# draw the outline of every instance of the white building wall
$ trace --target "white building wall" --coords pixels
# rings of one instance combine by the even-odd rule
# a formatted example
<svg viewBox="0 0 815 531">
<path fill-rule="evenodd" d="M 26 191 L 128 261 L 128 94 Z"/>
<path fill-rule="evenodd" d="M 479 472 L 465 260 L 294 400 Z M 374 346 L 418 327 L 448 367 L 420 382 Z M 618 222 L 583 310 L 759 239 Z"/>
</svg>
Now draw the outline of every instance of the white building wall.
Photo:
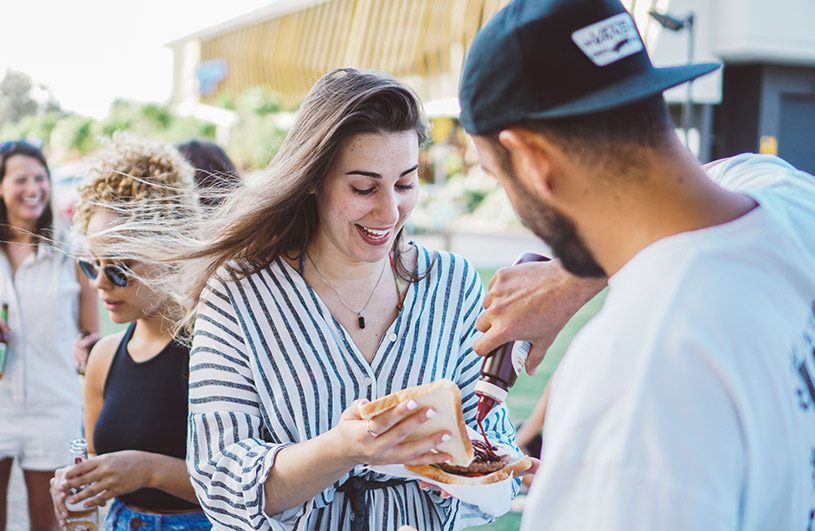
<svg viewBox="0 0 815 531">
<path fill-rule="evenodd" d="M 167 45 L 173 52 L 173 86 L 170 100 L 173 105 L 186 102 L 199 102 L 198 87 L 196 75 L 196 69 L 200 61 L 200 41 L 195 38 L 173 41 Z"/>
<path fill-rule="evenodd" d="M 713 34 L 713 51 L 728 62 L 760 62 L 804 66 L 815 66 L 815 0 L 709 0 L 716 23 L 716 30 Z"/>
<path fill-rule="evenodd" d="M 680 65 L 688 62 L 688 33 L 685 29 L 675 32 L 664 29 L 647 14 L 651 9 L 682 19 L 692 12 L 695 20 L 695 47 L 693 55 L 693 62 L 711 61 L 732 64 L 748 62 L 808 66 L 815 66 L 815 0 L 622 0 L 633 13 L 653 61 L 656 66 Z M 693 100 L 698 103 L 718 103 L 721 98 L 721 71 L 695 80 L 692 88 Z M 680 86 L 665 93 L 668 102 L 682 102 L 686 96 L 686 87 Z"/>
</svg>

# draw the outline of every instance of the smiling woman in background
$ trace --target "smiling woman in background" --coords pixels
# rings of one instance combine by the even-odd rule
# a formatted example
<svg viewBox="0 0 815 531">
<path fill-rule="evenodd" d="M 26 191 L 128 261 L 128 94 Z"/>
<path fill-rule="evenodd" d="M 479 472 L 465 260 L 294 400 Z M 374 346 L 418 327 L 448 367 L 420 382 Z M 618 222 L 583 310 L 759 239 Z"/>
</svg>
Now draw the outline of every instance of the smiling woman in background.
<svg viewBox="0 0 815 531">
<path fill-rule="evenodd" d="M 49 481 L 55 469 L 67 462 L 69 442 L 80 434 L 80 387 L 71 354 L 73 341 L 81 328 L 94 333 L 98 327 L 98 311 L 93 289 L 78 271 L 75 262 L 51 246 L 54 238 L 50 172 L 42 151 L 27 141 L 14 141 L 0 144 L 0 294 L 0 303 L 9 306 L 8 324 L 0 317 L 0 326 L 8 337 L 8 360 L 0 386 L 0 529 L 5 529 L 8 486 L 13 459 L 17 459 L 24 472 L 31 530 L 56 529 L 49 491 Z"/>
</svg>

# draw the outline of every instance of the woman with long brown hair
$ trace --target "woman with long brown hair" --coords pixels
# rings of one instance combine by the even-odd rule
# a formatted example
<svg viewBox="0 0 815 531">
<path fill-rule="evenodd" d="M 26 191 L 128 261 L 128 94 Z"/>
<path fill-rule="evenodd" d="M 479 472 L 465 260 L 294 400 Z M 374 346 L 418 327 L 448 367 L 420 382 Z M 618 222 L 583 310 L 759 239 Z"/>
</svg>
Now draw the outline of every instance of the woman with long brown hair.
<svg viewBox="0 0 815 531">
<path fill-rule="evenodd" d="M 370 472 L 364 464 L 441 462 L 450 457 L 432 450 L 451 434 L 440 432 L 416 442 L 405 442 L 406 435 L 437 413 L 408 400 L 369 424 L 359 418 L 359 405 L 403 388 L 445 378 L 456 380 L 462 391 L 465 421 L 474 427 L 476 399 L 473 390 L 481 359 L 471 351 L 483 292 L 475 268 L 459 257 L 403 241 L 403 228 L 418 199 L 419 145 L 426 140 L 427 128 L 419 101 L 410 89 L 389 77 L 347 69 L 331 72 L 318 81 L 303 103 L 296 122 L 265 176 L 245 184 L 213 218 L 206 233 L 213 235 L 196 254 L 199 260 L 185 269 L 198 280 L 192 295 L 200 295 L 190 360 L 190 431 L 187 464 L 203 509 L 217 527 L 248 529 L 396 529 L 405 523 L 423 529 L 455 529 L 488 521 L 490 517 L 455 499 L 421 489 L 416 481 L 406 481 Z M 514 433 L 505 408 L 499 406 L 484 423 L 491 438 L 511 445 Z"/>
</svg>

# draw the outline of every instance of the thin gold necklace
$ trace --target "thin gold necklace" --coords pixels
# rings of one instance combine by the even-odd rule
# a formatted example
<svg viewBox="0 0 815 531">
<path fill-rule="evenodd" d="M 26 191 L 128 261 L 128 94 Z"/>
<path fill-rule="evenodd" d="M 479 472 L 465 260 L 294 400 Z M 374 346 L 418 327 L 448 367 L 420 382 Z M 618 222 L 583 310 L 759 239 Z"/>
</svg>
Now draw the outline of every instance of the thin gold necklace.
<svg viewBox="0 0 815 531">
<path fill-rule="evenodd" d="M 387 261 L 383 261 L 383 265 L 376 283 L 369 296 L 364 306 L 358 311 L 355 310 L 348 306 L 342 298 L 337 290 L 326 278 L 320 271 L 316 264 L 308 253 L 306 251 L 306 255 L 318 275 L 321 279 L 335 294 L 340 303 L 349 311 L 357 315 L 359 328 L 364 329 L 366 325 L 365 319 L 362 313 L 370 303 L 375 292 L 383 276 Z"/>
</svg>

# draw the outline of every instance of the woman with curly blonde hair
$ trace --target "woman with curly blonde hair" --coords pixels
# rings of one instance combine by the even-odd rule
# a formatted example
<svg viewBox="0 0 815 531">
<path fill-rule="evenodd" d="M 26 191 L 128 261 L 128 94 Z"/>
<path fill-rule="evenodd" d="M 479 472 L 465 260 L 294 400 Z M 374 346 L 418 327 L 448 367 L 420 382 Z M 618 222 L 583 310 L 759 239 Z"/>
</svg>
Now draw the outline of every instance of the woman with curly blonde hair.
<svg viewBox="0 0 815 531">
<path fill-rule="evenodd" d="M 84 462 L 58 470 L 52 484 L 52 495 L 60 524 L 67 518 L 66 502 L 93 507 L 114 499 L 105 524 L 105 529 L 162 528 L 210 529 L 210 524 L 199 507 L 184 464 L 187 430 L 187 390 L 189 349 L 174 333 L 172 325 L 187 309 L 161 289 L 161 277 L 171 277 L 176 266 L 149 259 L 167 243 L 166 232 L 182 238 L 188 235 L 200 212 L 193 186 L 193 170 L 174 148 L 118 135 L 95 159 L 90 168 L 90 181 L 82 188 L 74 223 L 84 241 L 88 259 L 80 260 L 80 266 L 93 283 L 114 323 L 131 323 L 124 331 L 102 338 L 92 350 L 87 367 L 84 399 L 85 431 L 91 457 Z"/>
</svg>

